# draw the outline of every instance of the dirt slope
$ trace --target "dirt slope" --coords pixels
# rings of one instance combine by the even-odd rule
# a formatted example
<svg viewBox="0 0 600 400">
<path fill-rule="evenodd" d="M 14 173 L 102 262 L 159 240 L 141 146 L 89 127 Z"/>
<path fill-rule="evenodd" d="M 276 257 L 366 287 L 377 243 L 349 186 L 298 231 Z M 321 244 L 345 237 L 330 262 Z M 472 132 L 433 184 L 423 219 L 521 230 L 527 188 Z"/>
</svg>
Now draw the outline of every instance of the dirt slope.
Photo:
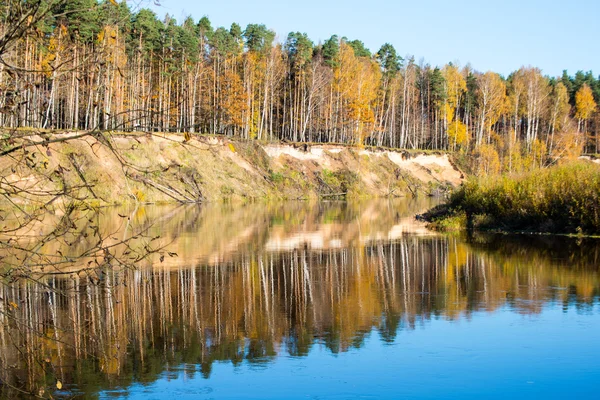
<svg viewBox="0 0 600 400">
<path fill-rule="evenodd" d="M 77 198 L 102 204 L 132 201 L 147 202 L 182 202 L 280 198 L 293 199 L 345 196 L 356 197 L 400 196 L 417 193 L 429 193 L 460 185 L 463 175 L 451 162 L 447 154 L 422 154 L 416 155 L 386 150 L 371 150 L 331 145 L 265 144 L 233 140 L 222 137 L 198 136 L 185 143 L 181 135 L 162 135 L 118 135 L 80 138 L 45 146 L 41 137 L 38 146 L 29 147 L 27 153 L 22 152 L 0 160 L 0 177 L 20 187 L 58 190 L 65 187 L 73 188 Z M 24 192 L 16 201 L 27 204 L 29 196 Z M 70 134 L 53 134 L 52 139 L 63 137 Z"/>
</svg>

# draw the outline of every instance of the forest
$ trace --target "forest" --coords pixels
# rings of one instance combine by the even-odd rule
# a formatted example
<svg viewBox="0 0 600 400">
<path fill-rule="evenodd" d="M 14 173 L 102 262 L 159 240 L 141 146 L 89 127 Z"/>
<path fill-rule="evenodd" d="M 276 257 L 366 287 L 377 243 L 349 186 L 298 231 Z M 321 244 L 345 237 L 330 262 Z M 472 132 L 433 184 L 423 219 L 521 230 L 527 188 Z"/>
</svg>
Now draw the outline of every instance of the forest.
<svg viewBox="0 0 600 400">
<path fill-rule="evenodd" d="M 467 156 L 478 173 L 511 172 L 552 164 L 561 159 L 600 152 L 600 77 L 581 71 L 556 77 L 545 76 L 539 68 L 525 66 L 507 76 L 450 63 L 436 67 L 409 56 L 404 56 L 388 42 L 375 52 L 366 48 L 362 41 L 334 35 L 322 43 L 315 43 L 304 33 L 292 32 L 278 42 L 275 32 L 262 24 L 213 27 L 207 16 L 196 20 L 191 16 L 180 22 L 168 15 L 161 19 L 149 8 L 133 9 L 126 2 L 86 0 L 25 2 L 10 0 L 0 7 L 0 36 L 14 36 L 18 40 L 0 41 L 0 127 L 58 130 L 97 130 L 208 133 L 248 139 L 339 143 L 409 149 L 453 151 Z M 22 14 L 23 35 L 15 36 L 15 5 L 37 8 L 35 12 Z"/>
</svg>

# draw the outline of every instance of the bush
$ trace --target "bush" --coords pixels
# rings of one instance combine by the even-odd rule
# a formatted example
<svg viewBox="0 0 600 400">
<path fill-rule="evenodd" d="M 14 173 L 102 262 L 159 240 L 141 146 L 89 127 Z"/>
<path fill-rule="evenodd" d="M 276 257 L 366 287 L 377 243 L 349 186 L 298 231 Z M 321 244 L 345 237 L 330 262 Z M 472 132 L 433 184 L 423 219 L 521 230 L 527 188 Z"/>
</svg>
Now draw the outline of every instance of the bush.
<svg viewBox="0 0 600 400">
<path fill-rule="evenodd" d="M 269 178 L 271 182 L 276 183 L 281 183 L 283 182 L 285 177 L 284 176 L 283 174 L 279 172 L 275 172 L 271 171 L 270 174 Z"/>
<path fill-rule="evenodd" d="M 459 212 L 464 212 L 472 224 L 476 216 L 486 216 L 474 227 L 508 230 L 520 230 L 545 232 L 600 234 L 600 166 L 590 162 L 578 161 L 545 169 L 537 169 L 524 174 L 470 179 L 458 191 L 453 194 L 446 208 L 446 215 L 440 218 L 446 218 Z"/>
</svg>

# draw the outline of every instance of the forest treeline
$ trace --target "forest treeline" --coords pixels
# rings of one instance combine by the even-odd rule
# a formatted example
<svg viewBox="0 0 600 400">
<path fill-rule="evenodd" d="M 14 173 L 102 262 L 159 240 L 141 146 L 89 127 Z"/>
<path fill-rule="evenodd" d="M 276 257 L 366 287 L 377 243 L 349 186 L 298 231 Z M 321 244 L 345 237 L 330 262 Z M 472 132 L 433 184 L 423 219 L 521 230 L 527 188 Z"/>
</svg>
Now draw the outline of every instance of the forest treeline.
<svg viewBox="0 0 600 400">
<path fill-rule="evenodd" d="M 161 19 L 150 9 L 132 10 L 126 2 L 86 0 L 60 1 L 36 0 L 44 17 L 29 20 L 34 27 L 0 54 L 0 127 L 79 130 L 133 130 L 214 133 L 250 139 L 304 142 L 330 142 L 412 149 L 430 149 L 460 151 L 471 154 L 478 172 L 518 171 L 533 166 L 549 164 L 560 158 L 600 152 L 600 80 L 590 71 L 556 77 L 545 76 L 539 68 L 523 67 L 506 77 L 494 72 L 482 72 L 452 64 L 436 67 L 404 57 L 388 42 L 372 53 L 361 41 L 335 35 L 321 43 L 314 43 L 305 33 L 291 32 L 279 43 L 274 32 L 261 24 L 213 28 L 208 17 L 177 22 L 171 15 Z M 10 31 L 13 0 L 0 7 L 0 35 Z"/>
</svg>

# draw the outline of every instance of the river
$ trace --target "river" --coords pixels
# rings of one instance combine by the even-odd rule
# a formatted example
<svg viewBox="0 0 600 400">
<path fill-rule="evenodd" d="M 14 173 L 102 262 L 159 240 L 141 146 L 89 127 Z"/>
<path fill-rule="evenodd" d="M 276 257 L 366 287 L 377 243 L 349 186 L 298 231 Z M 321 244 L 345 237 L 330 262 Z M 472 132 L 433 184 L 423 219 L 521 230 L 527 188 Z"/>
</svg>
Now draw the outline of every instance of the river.
<svg viewBox="0 0 600 400">
<path fill-rule="evenodd" d="M 136 246 L 155 252 L 137 263 L 136 268 L 117 267 L 94 270 L 78 264 L 60 274 L 41 271 L 0 287 L 0 397 L 28 397 L 27 393 L 58 398 L 323 399 L 442 398 L 534 398 L 596 397 L 600 380 L 600 241 L 592 239 L 541 236 L 445 235 L 431 233 L 413 219 L 415 214 L 433 205 L 435 200 L 425 198 L 356 202 L 293 202 L 265 204 L 211 204 L 200 206 L 154 206 L 101 209 L 97 229 L 112 237 L 124 238 L 140 229 L 147 234 Z M 82 238 L 50 249 L 61 254 L 80 252 L 87 242 Z"/>
</svg>

